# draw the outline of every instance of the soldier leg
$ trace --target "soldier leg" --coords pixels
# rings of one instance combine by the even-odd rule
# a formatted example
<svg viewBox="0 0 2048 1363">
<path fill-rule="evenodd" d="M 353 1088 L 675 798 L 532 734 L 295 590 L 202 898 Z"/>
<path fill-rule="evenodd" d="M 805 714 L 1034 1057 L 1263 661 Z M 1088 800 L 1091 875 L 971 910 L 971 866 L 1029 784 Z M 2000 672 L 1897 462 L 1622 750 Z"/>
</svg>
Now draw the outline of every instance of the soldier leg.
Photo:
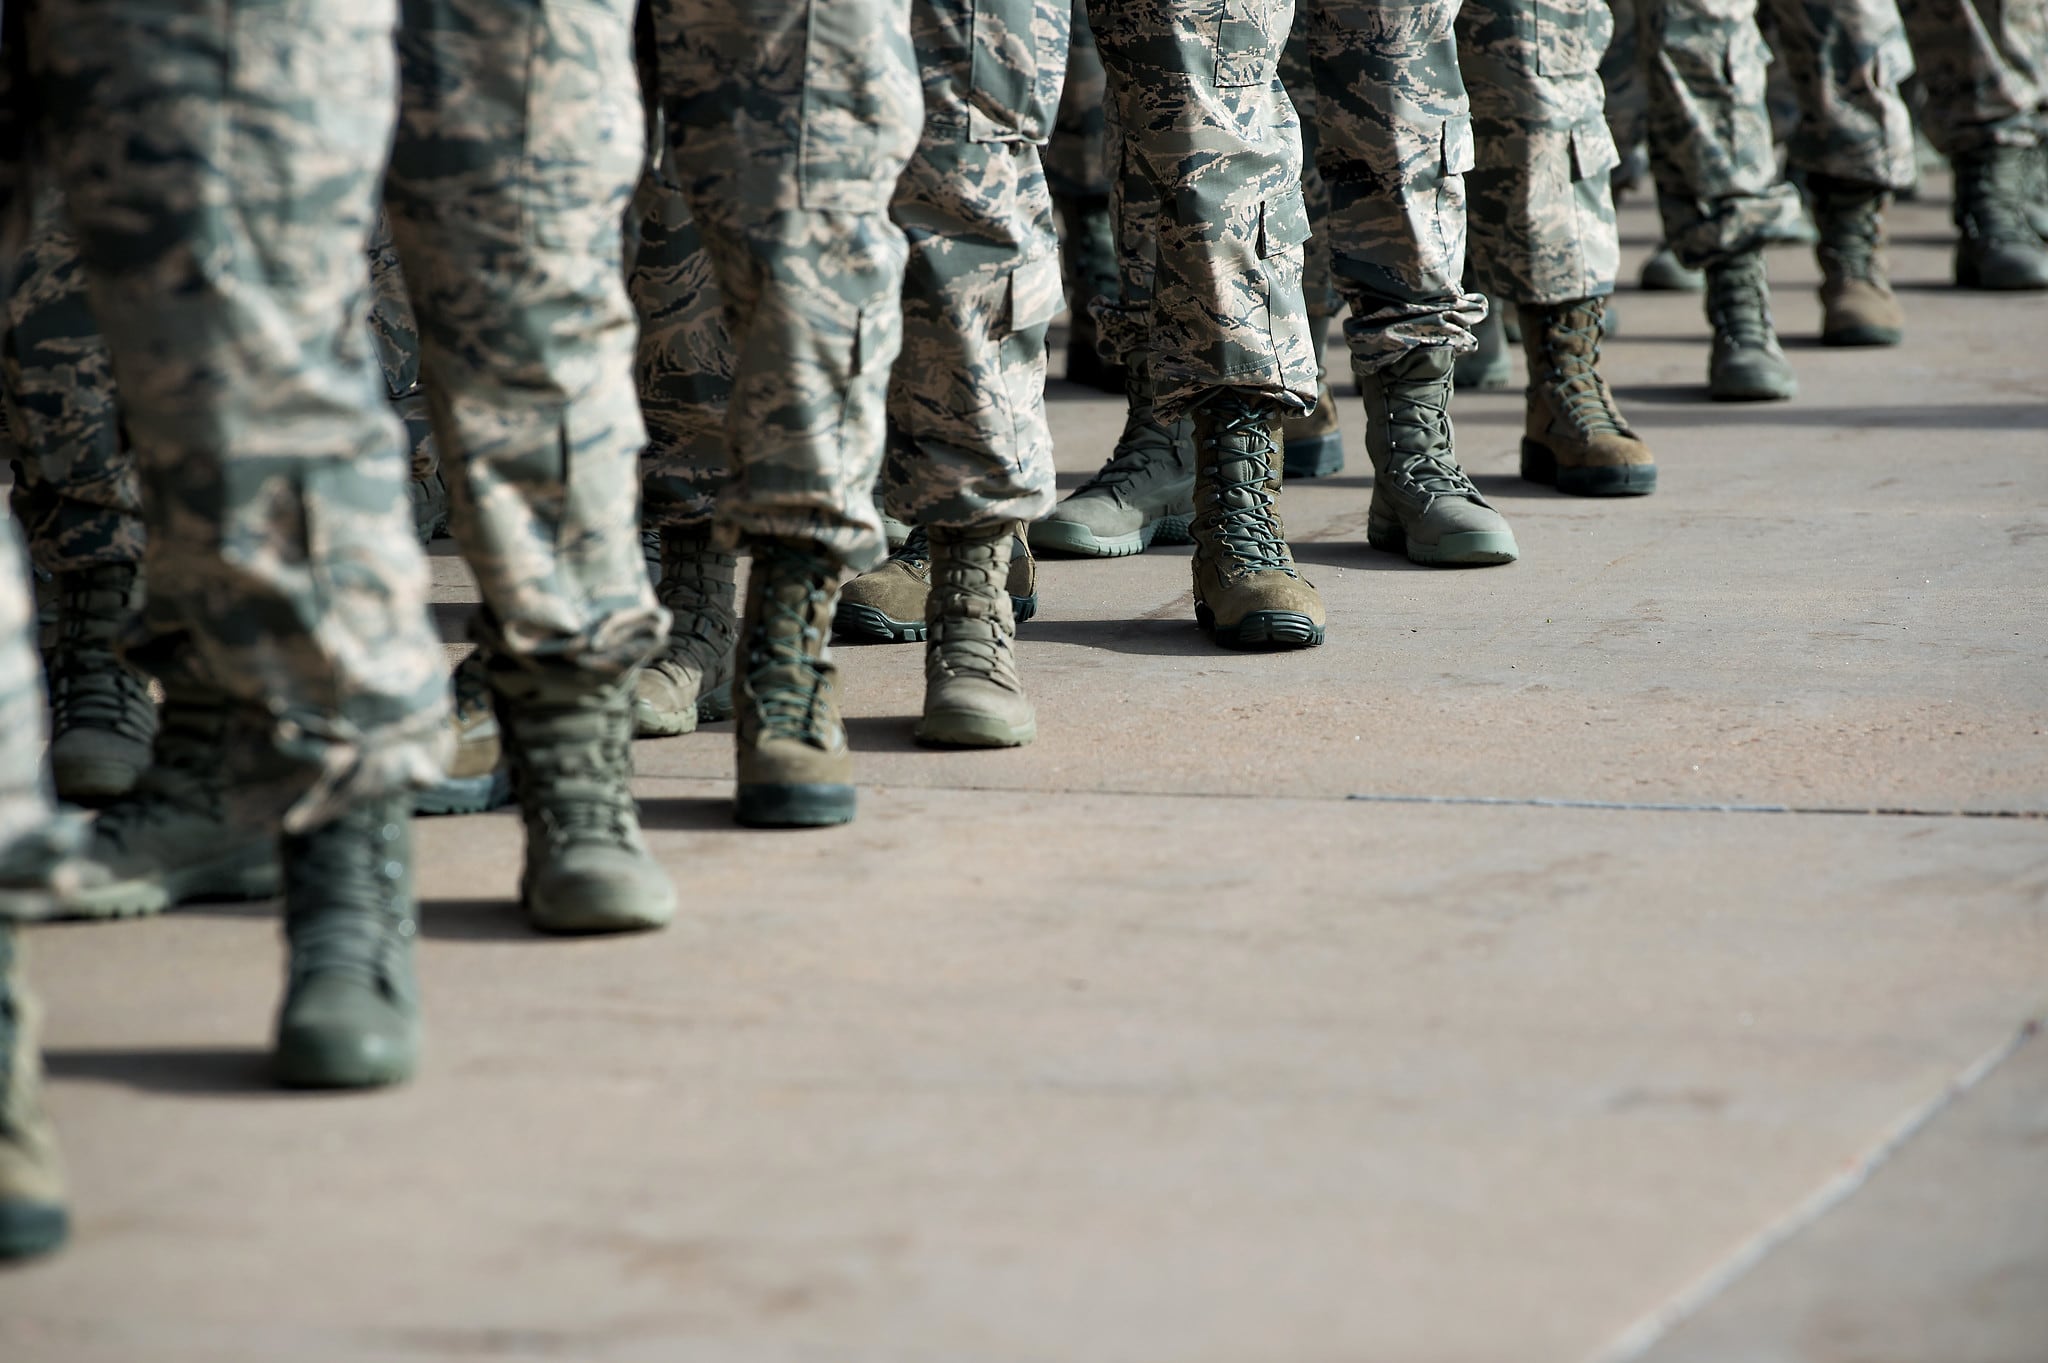
<svg viewBox="0 0 2048 1363">
<path fill-rule="evenodd" d="M 1954 275 L 1959 286 L 2006 290 L 2048 289 L 2048 254 L 2029 214 L 2030 176 L 2043 173 L 2040 163 L 2048 137 L 2048 71 L 2042 70 L 2041 33 L 2048 21 L 2038 0 L 1902 0 L 1901 7 L 1927 97 L 1923 123 L 1934 146 L 1950 158 L 1955 171 L 1954 217 L 1959 230 Z"/>
<path fill-rule="evenodd" d="M 1903 314 L 1887 280 L 1883 260 L 1883 215 L 1895 191 L 1911 185 L 1914 174 L 1911 120 L 1898 86 L 1912 71 L 1912 58 L 1894 0 L 1767 0 L 1777 52 L 1797 101 L 1799 115 L 1789 140 L 1791 171 L 1802 176 L 1818 231 L 1817 254 L 1822 269 L 1823 343 L 1835 345 L 1892 345 L 1902 338 Z"/>
<path fill-rule="evenodd" d="M 495 0 L 402 0 L 399 45 L 402 102 L 385 202 L 420 324 L 422 369 L 452 503 L 451 525 L 483 598 L 475 629 L 527 830 L 521 904 L 533 925 L 547 931 L 602 931 L 659 926 L 673 916 L 674 888 L 643 847 L 628 786 L 632 678 L 665 636 L 668 622 L 646 577 L 637 524 L 642 426 L 633 380 L 635 329 L 624 283 L 623 218 L 643 161 L 644 137 L 633 65 L 631 0 L 550 0 L 509 11 Z"/>
<path fill-rule="evenodd" d="M 129 791 L 148 765 L 158 717 L 143 676 L 117 656 L 117 640 L 141 604 L 143 535 L 135 459 L 122 434 L 110 358 L 86 298 L 86 282 L 75 237 L 63 216 L 61 196 L 49 189 L 38 197 L 29 240 L 18 262 L 7 304 L 7 333 L 0 367 L 18 459 L 13 503 L 28 530 L 32 558 L 52 580 L 57 620 L 47 653 L 52 707 L 52 770 L 59 796 L 74 803 L 100 803 Z"/>
<path fill-rule="evenodd" d="M 1052 132 L 1043 152 L 1045 173 L 1060 222 L 1062 264 L 1070 317 L 1066 379 L 1108 392 L 1123 393 L 1128 377 L 1123 366 L 1103 362 L 1091 305 L 1097 297 L 1114 301 L 1118 290 L 1114 223 L 1110 211 L 1111 180 L 1105 110 L 1106 76 L 1089 24 L 1086 0 L 1073 0 L 1070 12 L 1071 37 L 1065 79 Z"/>
<path fill-rule="evenodd" d="M 1475 279 L 1490 297 L 1520 309 L 1528 374 L 1521 475 L 1577 495 L 1639 495 L 1654 491 L 1656 470 L 1649 448 L 1626 425 L 1598 367 L 1606 300 L 1614 286 L 1619 250 L 1609 176 L 1618 159 L 1603 115 L 1598 63 L 1608 40 L 1609 14 L 1601 0 L 1466 0 L 1457 22 L 1460 62 L 1469 89 L 1474 123 L 1475 169 L 1470 175 L 1470 237 Z"/>
<path fill-rule="evenodd" d="M 147 643 L 130 654 L 165 681 L 167 705 L 153 770 L 99 819 L 69 912 L 149 912 L 186 897 L 275 891 L 279 824 L 292 961 L 274 1061 L 285 1083 L 353 1086 L 391 1082 L 411 1072 L 418 1044 L 407 826 L 411 789 L 437 778 L 445 745 L 445 683 L 439 646 L 427 623 L 425 566 L 411 532 L 402 441 L 359 318 L 367 304 L 366 256 L 394 101 L 390 8 L 225 3 L 196 16 L 185 4 L 74 0 L 34 15 L 42 107 L 52 115 L 55 158 L 141 468 L 148 547 Z M 254 142 L 275 154 L 220 156 Z"/>
<path fill-rule="evenodd" d="M 735 360 L 725 431 L 732 470 L 718 509 L 719 527 L 753 554 L 736 681 L 739 819 L 757 825 L 844 823 L 855 811 L 850 761 L 837 708 L 836 672 L 825 646 L 840 580 L 881 560 L 885 543 L 871 493 L 882 450 L 888 369 L 899 349 L 905 239 L 888 217 L 888 196 L 916 146 L 920 100 L 904 5 L 888 0 L 654 0 L 653 21 L 658 73 L 671 153 L 717 277 Z"/>
<path fill-rule="evenodd" d="M 668 640 L 636 681 L 633 706 L 637 736 L 666 736 L 692 732 L 701 722 L 731 718 L 737 558 L 730 547 L 714 541 L 717 500 L 729 473 L 724 433 L 733 379 L 731 339 L 713 269 L 670 159 L 663 149 L 643 176 L 633 210 L 640 237 L 628 283 L 640 324 L 635 373 L 649 442 L 642 457 L 642 524 L 650 570 L 662 605 L 672 614 Z"/>
<path fill-rule="evenodd" d="M 1300 121 L 1303 152 L 1301 183 L 1311 234 L 1304 246 L 1303 297 L 1318 380 L 1317 406 L 1310 412 L 1283 421 L 1284 469 L 1287 478 L 1332 476 L 1343 469 L 1343 443 L 1336 403 L 1327 383 L 1325 355 L 1330 324 L 1340 303 L 1334 283 L 1329 232 L 1330 196 L 1316 163 L 1318 136 L 1315 86 L 1308 45 L 1306 7 L 1297 7 L 1292 29 L 1282 52 L 1279 75 Z"/>
</svg>

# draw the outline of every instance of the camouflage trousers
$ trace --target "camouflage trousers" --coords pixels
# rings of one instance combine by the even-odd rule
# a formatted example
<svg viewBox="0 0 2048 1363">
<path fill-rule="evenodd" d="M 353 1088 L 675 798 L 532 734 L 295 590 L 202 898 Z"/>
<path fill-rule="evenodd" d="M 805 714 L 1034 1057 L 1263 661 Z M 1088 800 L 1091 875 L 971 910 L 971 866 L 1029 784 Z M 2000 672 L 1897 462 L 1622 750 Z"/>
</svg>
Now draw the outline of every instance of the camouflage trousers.
<svg viewBox="0 0 2048 1363">
<path fill-rule="evenodd" d="M 1059 0 L 912 0 L 911 32 L 924 85 L 925 119 L 920 141 L 891 201 L 891 217 L 906 235 L 908 258 L 902 297 L 904 345 L 890 382 L 883 496 L 890 513 L 905 522 L 969 527 L 998 520 L 1036 520 L 1055 500 L 1052 441 L 1044 410 L 1047 328 L 1062 306 L 1062 283 L 1052 205 L 1040 153 L 1053 128 L 1068 60 L 1070 7 Z"/>
<path fill-rule="evenodd" d="M 1106 75 L 1089 21 L 1086 0 L 1073 0 L 1070 11 L 1070 38 L 1069 53 L 1054 126 L 1043 152 L 1045 174 L 1055 196 L 1106 198 L 1111 191 L 1112 171 L 1107 147 L 1105 110 Z"/>
<path fill-rule="evenodd" d="M 369 326 L 389 398 L 406 428 L 411 457 L 411 473 L 414 480 L 426 479 L 439 471 L 439 458 L 421 378 L 420 337 L 397 249 L 391 240 L 388 221 L 380 214 L 369 248 L 371 294 Z"/>
<path fill-rule="evenodd" d="M 645 662 L 666 634 L 667 620 L 646 579 L 638 532 L 638 461 L 645 437 L 632 377 L 637 328 L 624 283 L 622 223 L 645 152 L 641 108 L 633 67 L 632 0 L 401 0 L 399 122 L 383 201 L 419 332 L 419 369 L 452 502 L 451 527 L 484 603 L 474 626 L 478 642 L 501 665 L 620 677 Z"/>
<path fill-rule="evenodd" d="M 1519 303 L 1554 304 L 1612 293 L 1619 262 L 1619 241 L 1609 177 L 1620 161 L 1603 115 L 1600 61 L 1608 45 L 1614 20 L 1604 0 L 1464 0 L 1456 27 L 1459 61 L 1471 99 L 1476 166 L 1467 178 L 1471 279 L 1485 294 Z"/>
<path fill-rule="evenodd" d="M 11 501 L 26 531 L 35 566 L 48 574 L 142 560 L 144 540 L 137 469 L 122 439 L 110 357 L 92 314 L 76 240 L 63 213 L 61 196 L 48 188 L 38 195 L 24 249 L 16 261 L 5 305 L 6 338 L 0 345 L 0 386 L 5 388 L 7 424 L 15 445 L 16 476 Z"/>
<path fill-rule="evenodd" d="M 142 485 L 150 591 L 135 661 L 152 671 L 189 673 L 228 697 L 237 714 L 221 756 L 237 820 L 311 828 L 355 801 L 438 778 L 447 729 L 443 654 L 427 622 L 425 566 L 412 536 L 401 441 L 361 319 L 368 303 L 364 258 L 396 102 L 392 4 L 308 5 L 222 0 L 201 10 L 174 0 L 50 0 L 29 20 L 56 171 L 87 269 L 93 311 L 109 344 Z"/>
<path fill-rule="evenodd" d="M 1950 157 L 1998 144 L 2031 146 L 2048 137 L 2048 4 L 2040 0 L 1899 0 L 1926 98 L 1922 122 L 1931 142 Z"/>
<path fill-rule="evenodd" d="M 1318 367 L 1302 300 L 1303 247 L 1310 234 L 1300 183 L 1300 132 L 1292 105 L 1278 79 L 1277 63 L 1293 14 L 1288 0 L 1097 0 L 1089 12 L 1107 75 L 1106 109 L 1115 174 L 1112 201 L 1119 239 L 1120 299 L 1095 304 L 1105 354 L 1148 369 L 1161 413 L 1168 417 L 1221 386 L 1259 394 L 1288 409 L 1304 409 L 1315 400 Z"/>
<path fill-rule="evenodd" d="M 1647 105 L 1646 130 L 1665 234 L 1680 260 L 1692 269 L 1802 235 L 1796 191 L 1779 177 L 1766 98 L 1767 49 L 1757 23 L 1757 0 L 1634 0 Z M 1877 188 L 1902 188 L 1913 179 L 1910 122 L 1897 87 L 1914 69 L 1895 0 L 1766 0 L 1800 108 L 1789 147 L 1791 169 Z"/>
<path fill-rule="evenodd" d="M 854 571 L 877 564 L 886 552 L 872 492 L 883 449 L 889 371 L 901 345 L 905 241 L 888 214 L 890 193 L 913 153 L 922 117 L 906 0 L 650 0 L 653 52 L 642 56 L 663 109 L 664 167 L 643 180 L 631 293 L 643 321 L 637 370 L 651 437 L 643 474 L 654 524 L 682 524 L 714 508 L 723 535 L 803 540 Z M 715 419 L 723 446 L 709 439 Z"/>
</svg>

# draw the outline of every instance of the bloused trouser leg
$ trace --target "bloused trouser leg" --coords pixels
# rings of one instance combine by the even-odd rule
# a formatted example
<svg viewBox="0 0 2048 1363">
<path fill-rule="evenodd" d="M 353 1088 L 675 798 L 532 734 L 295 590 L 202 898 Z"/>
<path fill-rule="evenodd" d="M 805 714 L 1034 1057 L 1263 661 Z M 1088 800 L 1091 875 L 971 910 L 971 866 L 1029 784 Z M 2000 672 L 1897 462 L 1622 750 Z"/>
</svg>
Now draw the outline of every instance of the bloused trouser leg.
<svg viewBox="0 0 2048 1363">
<path fill-rule="evenodd" d="M 391 3 L 309 6 L 222 0 L 203 6 L 130 0 L 66 0 L 33 16 L 56 170 L 90 275 L 92 306 L 107 339 L 143 481 L 149 591 L 142 662 L 158 672 L 186 670 L 229 700 L 235 720 L 219 754 L 237 818 L 311 828 L 348 806 L 438 777 L 447 709 L 442 653 L 427 621 L 425 564 L 413 537 L 402 439 L 361 317 L 368 306 L 365 259 L 395 104 Z"/>
</svg>

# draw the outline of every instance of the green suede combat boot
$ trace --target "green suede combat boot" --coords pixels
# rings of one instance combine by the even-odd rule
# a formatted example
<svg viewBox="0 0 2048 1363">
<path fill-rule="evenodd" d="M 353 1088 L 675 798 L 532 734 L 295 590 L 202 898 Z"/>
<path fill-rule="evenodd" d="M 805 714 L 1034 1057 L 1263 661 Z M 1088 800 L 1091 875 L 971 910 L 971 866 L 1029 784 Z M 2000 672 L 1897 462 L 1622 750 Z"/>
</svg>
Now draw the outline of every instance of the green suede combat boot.
<svg viewBox="0 0 2048 1363">
<path fill-rule="evenodd" d="M 275 836 L 272 829 L 230 825 L 225 807 L 226 789 L 220 758 L 232 714 L 219 696 L 181 683 L 168 687 L 151 763 L 132 791 L 111 803 L 94 821 L 86 847 L 69 861 L 70 871 L 56 892 L 53 917 L 98 919 L 154 914 L 187 902 L 265 899 L 277 895 L 280 884 Z"/>
<path fill-rule="evenodd" d="M 694 732 L 699 723 L 731 718 L 734 644 L 737 636 L 736 599 L 737 554 L 716 547 L 709 524 L 648 532 L 657 539 L 655 594 L 672 615 L 668 638 L 662 648 L 637 677 L 633 688 L 632 711 L 636 737 L 669 736 Z"/>
<path fill-rule="evenodd" d="M 312 831 L 282 837 L 288 970 L 273 1054 L 273 1073 L 287 1087 L 362 1088 L 400 1083 L 416 1070 L 420 1043 L 418 988 L 413 964 L 418 912 L 413 893 L 409 794 L 397 794 L 365 802 Z"/>
<path fill-rule="evenodd" d="M 881 567 L 852 579 L 842 587 L 833 626 L 841 636 L 875 642 L 915 642 L 927 638 L 926 613 L 932 578 L 932 553 L 926 529 L 919 525 Z M 1035 563 L 1020 531 L 1009 553 L 1006 586 L 1016 624 L 1031 620 L 1038 607 Z"/>
<path fill-rule="evenodd" d="M 59 1248 L 68 1234 L 63 1172 L 52 1127 L 42 1108 L 36 1011 L 17 958 L 16 928 L 0 920 L 0 1262 L 44 1254 Z"/>
<path fill-rule="evenodd" d="M 1690 269 L 1681 264 L 1669 245 L 1661 242 L 1645 261 L 1639 274 L 1639 287 L 1648 292 L 1701 292 L 1705 286 L 1705 274 L 1701 271 Z"/>
<path fill-rule="evenodd" d="M 1761 253 L 1751 252 L 1708 266 L 1705 311 L 1713 330 L 1709 377 L 1709 394 L 1716 401 L 1761 401 L 1790 399 L 1797 393 L 1797 383 L 1774 329 L 1764 263 Z"/>
<path fill-rule="evenodd" d="M 1020 522 L 1005 521 L 964 529 L 931 529 L 930 589 L 926 603 L 926 697 L 915 737 L 925 744 L 950 747 L 1012 747 L 1030 743 L 1036 735 L 1034 712 L 1022 688 L 1015 657 L 1016 623 L 1008 584 L 1013 553 L 1022 547 Z"/>
<path fill-rule="evenodd" d="M 1310 479 L 1331 476 L 1341 472 L 1344 466 L 1343 442 L 1337 403 L 1327 384 L 1319 376 L 1317 405 L 1307 413 L 1282 418 L 1283 471 L 1286 478 Z"/>
<path fill-rule="evenodd" d="M 446 774 L 439 783 L 415 793 L 415 815 L 432 816 L 485 812 L 500 807 L 510 799 L 512 784 L 509 769 L 504 759 L 501 731 L 492 703 L 485 656 L 474 650 L 456 667 L 451 677 L 452 698 L 450 720 L 456 741 Z"/>
<path fill-rule="evenodd" d="M 1196 547 L 1191 566 L 1197 623 L 1227 648 L 1308 648 L 1324 642 L 1326 616 L 1318 593 L 1296 568 L 1277 507 L 1279 489 L 1278 410 L 1259 395 L 1224 388 L 1205 399 L 1194 410 L 1197 475 L 1190 532 Z"/>
<path fill-rule="evenodd" d="M 1898 345 L 1903 338 L 1903 314 L 1883 268 L 1884 212 L 1891 196 L 1882 190 L 1818 175 L 1808 176 L 1808 192 L 1820 238 L 1815 254 L 1823 274 L 1819 294 L 1823 307 L 1822 344 L 1832 346 L 1855 347 Z"/>
<path fill-rule="evenodd" d="M 673 883 L 645 847 L 630 789 L 631 685 L 626 679 L 598 680 L 572 672 L 545 673 L 510 667 L 493 667 L 490 678 L 526 833 L 526 855 L 521 887 L 521 907 L 536 930 L 554 933 L 594 933 L 652 929 L 669 923 L 677 906 Z"/>
<path fill-rule="evenodd" d="M 739 643 L 740 653 L 735 687 L 737 770 L 735 817 L 740 824 L 761 827 L 811 827 L 846 823 L 854 817 L 856 805 L 852 760 L 837 700 L 836 669 L 827 646 L 841 571 L 807 543 L 769 539 L 751 541 L 752 563 Z"/>
<path fill-rule="evenodd" d="M 1454 358 L 1446 347 L 1416 349 L 1391 365 L 1358 378 L 1367 414 L 1367 447 L 1376 473 L 1368 517 L 1368 542 L 1376 549 L 1405 555 L 1414 563 L 1437 566 L 1495 565 L 1514 561 L 1519 551 L 1510 529 L 1457 463 L 1449 407 L 1452 396 Z"/>
<path fill-rule="evenodd" d="M 159 717 L 145 677 L 119 657 L 114 646 L 124 625 L 141 607 L 143 587 L 138 564 L 106 564 L 64 572 L 57 577 L 58 620 L 55 640 L 46 657 L 51 698 L 50 772 L 60 798 L 80 804 L 100 804 L 130 791 L 149 764 Z"/>
<path fill-rule="evenodd" d="M 1961 287 L 1995 291 L 2026 291 L 2048 289 L 2048 250 L 2027 215 L 2027 159 L 2039 152 L 2027 147 L 1989 146 L 1954 157 L 1955 180 L 1953 216 L 1960 233 L 1955 258 L 1955 281 Z"/>
<path fill-rule="evenodd" d="M 1654 491 L 1657 477 L 1653 454 L 1622 418 L 1612 393 L 1598 369 L 1604 299 L 1590 298 L 1556 304 L 1524 306 L 1524 346 L 1529 375 L 1524 438 L 1521 443 L 1521 477 L 1575 496 L 1643 496 Z"/>
<path fill-rule="evenodd" d="M 1031 548 L 1039 552 L 1090 557 L 1118 557 L 1138 554 L 1157 542 L 1173 544 L 1188 543 L 1188 526 L 1192 517 L 1195 470 L 1192 421 L 1186 417 L 1170 422 L 1158 421 L 1147 382 L 1134 376 L 1127 393 L 1128 408 L 1125 427 L 1109 460 L 1044 518 L 1030 525 L 1026 533 Z"/>
<path fill-rule="evenodd" d="M 1479 346 L 1475 351 L 1457 358 L 1454 367 L 1455 388 L 1461 391 L 1492 391 L 1506 389 L 1511 385 L 1513 372 L 1503 313 L 1514 305 L 1495 298 L 1489 298 L 1486 316 L 1473 331 Z"/>
</svg>

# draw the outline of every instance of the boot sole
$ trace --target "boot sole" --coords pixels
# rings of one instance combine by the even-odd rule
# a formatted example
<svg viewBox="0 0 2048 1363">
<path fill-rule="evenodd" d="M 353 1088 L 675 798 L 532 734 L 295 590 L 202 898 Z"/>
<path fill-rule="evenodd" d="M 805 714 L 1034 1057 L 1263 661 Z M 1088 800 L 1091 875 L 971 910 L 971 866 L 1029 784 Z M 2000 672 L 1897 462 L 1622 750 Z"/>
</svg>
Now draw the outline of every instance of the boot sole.
<svg viewBox="0 0 2048 1363">
<path fill-rule="evenodd" d="M 849 784 L 800 783 L 740 783 L 736 787 L 735 820 L 743 826 L 765 828 L 829 827 L 849 822 L 856 816 L 856 787 Z"/>
<path fill-rule="evenodd" d="M 2032 275 L 1998 277 L 1987 280 L 1973 262 L 1968 261 L 1959 253 L 1956 258 L 1954 273 L 1956 285 L 1962 288 L 1994 292 L 2040 291 L 2048 288 L 2048 277 Z"/>
<path fill-rule="evenodd" d="M 1220 646 L 1241 649 L 1277 649 L 1314 647 L 1324 643 L 1325 628 L 1301 613 L 1280 611 L 1254 611 L 1232 627 L 1220 627 L 1207 604 L 1197 603 L 1196 618 L 1198 625 L 1212 636 Z"/>
<path fill-rule="evenodd" d="M 68 1237 L 69 1223 L 66 1209 L 59 1204 L 19 1201 L 0 1201 L 0 1261 L 26 1258 L 50 1253 L 60 1247 Z"/>
<path fill-rule="evenodd" d="M 1522 441 L 1520 475 L 1524 480 L 1553 487 L 1565 494 L 1591 497 L 1648 495 L 1655 491 L 1657 483 L 1656 465 L 1601 466 L 1588 468 L 1558 468 L 1553 452 L 1547 447 L 1526 438 Z"/>
<path fill-rule="evenodd" d="M 635 738 L 670 737 L 695 732 L 700 724 L 718 722 L 732 717 L 734 710 L 731 698 L 731 682 L 727 681 L 699 699 L 693 708 L 677 712 L 661 711 L 635 696 L 632 706 Z"/>
<path fill-rule="evenodd" d="M 897 620 L 875 607 L 841 601 L 835 610 L 833 625 L 835 632 L 848 638 L 880 643 L 900 643 L 919 642 L 927 639 L 928 627 L 924 620 L 909 621 Z M 1036 616 L 1039 599 L 1036 593 L 1025 597 L 1011 596 L 1014 619 L 1019 625 Z"/>
<path fill-rule="evenodd" d="M 961 711 L 940 711 L 923 717 L 913 732 L 916 741 L 929 746 L 951 748 L 1005 748 L 1023 746 L 1036 740 L 1035 718 L 1022 726 L 1014 726 L 988 716 Z"/>
<path fill-rule="evenodd" d="M 282 893 L 281 871 L 275 850 L 267 844 L 261 849 L 240 851 L 198 866 L 181 868 L 156 877 L 130 880 L 63 897 L 49 916 L 56 920 L 101 920 L 154 915 L 186 903 L 252 901 L 274 898 Z"/>
<path fill-rule="evenodd" d="M 1796 397 L 1798 389 L 1796 382 L 1790 382 L 1781 386 L 1769 383 L 1746 384 L 1732 381 L 1724 384 L 1717 384 L 1709 380 L 1709 395 L 1711 400 L 1723 402 L 1753 402 L 1789 400 Z"/>
<path fill-rule="evenodd" d="M 1138 555 L 1156 543 L 1185 544 L 1192 542 L 1189 528 L 1194 517 L 1188 515 L 1169 515 L 1143 524 L 1139 530 L 1128 535 L 1100 538 L 1085 527 L 1066 522 L 1047 520 L 1033 523 L 1026 534 L 1032 550 L 1078 557 L 1111 558 Z"/>
<path fill-rule="evenodd" d="M 419 1040 L 416 1033 L 393 1044 L 376 1037 L 366 1046 L 364 1038 L 351 1032 L 327 1033 L 308 1029 L 281 1032 L 272 1054 L 272 1075 L 282 1086 L 309 1089 L 358 1089 L 390 1086 L 410 1079 L 417 1067 Z"/>
<path fill-rule="evenodd" d="M 52 761 L 51 768 L 53 783 L 60 799 L 78 804 L 91 806 L 106 803 L 130 793 L 146 766 L 106 761 Z"/>
<path fill-rule="evenodd" d="M 552 935 L 594 935 L 659 929 L 672 922 L 677 908 L 674 887 L 664 879 L 665 898 L 651 901 L 616 885 L 589 886 L 580 893 L 558 887 L 554 894 L 542 896 L 522 888 L 522 909 L 530 925 L 537 931 Z"/>
<path fill-rule="evenodd" d="M 1339 474 L 1344 468 L 1344 450 L 1341 432 L 1330 432 L 1323 435 L 1284 441 L 1283 476 L 1290 479 L 1303 478 L 1311 479 Z"/>
<path fill-rule="evenodd" d="M 508 771 L 501 768 L 482 776 L 445 780 L 432 787 L 416 792 L 414 799 L 414 814 L 421 816 L 437 816 L 482 813 L 501 807 L 511 800 L 512 781 Z"/>
<path fill-rule="evenodd" d="M 1517 561 L 1519 549 L 1511 532 L 1478 531 L 1448 535 L 1433 545 L 1410 544 L 1399 522 L 1391 524 L 1368 521 L 1368 542 L 1371 547 L 1386 552 L 1405 555 L 1410 561 L 1423 566 L 1497 566 Z"/>
<path fill-rule="evenodd" d="M 1832 347 L 1887 347 L 1902 344 L 1903 334 L 1901 329 L 1881 326 L 1852 326 L 1823 332 L 1820 338 L 1822 345 Z"/>
</svg>

